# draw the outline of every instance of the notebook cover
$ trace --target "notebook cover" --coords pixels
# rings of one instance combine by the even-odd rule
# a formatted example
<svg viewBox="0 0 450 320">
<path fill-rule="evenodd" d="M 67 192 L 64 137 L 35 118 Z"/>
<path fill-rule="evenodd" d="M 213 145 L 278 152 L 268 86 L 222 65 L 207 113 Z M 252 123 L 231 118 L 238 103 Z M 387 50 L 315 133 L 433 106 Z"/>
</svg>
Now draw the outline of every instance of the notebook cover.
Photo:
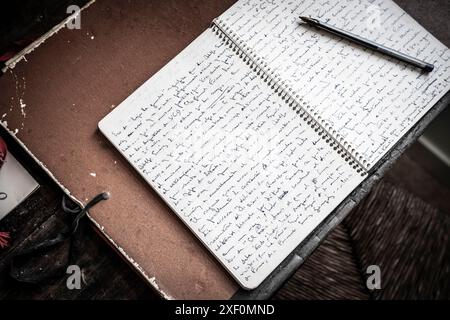
<svg viewBox="0 0 450 320">
<path fill-rule="evenodd" d="M 99 0 L 81 12 L 81 31 L 63 28 L 40 45 L 0 78 L 0 117 L 2 124 L 10 130 L 73 197 L 84 203 L 99 192 L 110 191 L 111 198 L 90 210 L 90 215 L 102 235 L 166 298 L 207 299 L 228 299 L 238 290 L 238 286 L 202 245 L 97 129 L 97 123 L 101 119 L 208 27 L 211 21 L 232 5 L 233 1 L 120 1 L 105 1 Z"/>
</svg>

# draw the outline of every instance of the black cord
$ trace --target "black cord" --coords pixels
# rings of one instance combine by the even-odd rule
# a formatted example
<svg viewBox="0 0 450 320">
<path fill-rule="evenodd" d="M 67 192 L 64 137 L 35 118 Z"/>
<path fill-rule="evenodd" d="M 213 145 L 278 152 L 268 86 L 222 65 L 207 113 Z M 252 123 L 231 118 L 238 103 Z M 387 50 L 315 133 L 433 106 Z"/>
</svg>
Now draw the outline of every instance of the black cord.
<svg viewBox="0 0 450 320">
<path fill-rule="evenodd" d="M 35 284 L 62 274 L 73 259 L 73 238 L 79 229 L 80 220 L 85 216 L 89 209 L 101 201 L 109 199 L 109 194 L 105 192 L 99 194 L 89 201 L 84 208 L 78 206 L 70 208 L 65 197 L 63 197 L 62 206 L 63 211 L 71 215 L 75 215 L 75 217 L 72 221 L 71 226 L 64 229 L 54 238 L 45 240 L 22 250 L 12 255 L 10 263 L 10 276 L 17 281 L 22 282 Z M 70 242 L 68 258 L 66 264 L 56 270 L 49 273 L 41 272 L 37 272 L 33 269 L 31 273 L 24 269 L 16 267 L 15 261 L 19 258 L 31 255 L 50 248 L 66 240 L 69 239 Z"/>
</svg>

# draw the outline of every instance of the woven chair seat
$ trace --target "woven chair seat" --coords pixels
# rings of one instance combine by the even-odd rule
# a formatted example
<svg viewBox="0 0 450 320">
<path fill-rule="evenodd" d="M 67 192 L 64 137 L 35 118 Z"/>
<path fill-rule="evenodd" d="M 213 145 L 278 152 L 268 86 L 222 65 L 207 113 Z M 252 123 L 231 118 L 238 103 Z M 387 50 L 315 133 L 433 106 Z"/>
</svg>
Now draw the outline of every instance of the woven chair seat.
<svg viewBox="0 0 450 320">
<path fill-rule="evenodd" d="M 450 221 L 449 215 L 441 211 L 404 189 L 382 180 L 370 193 L 367 197 L 329 236 L 276 295 L 275 299 L 450 299 L 450 243 L 449 239 Z M 369 290 L 366 285 L 368 274 L 367 267 L 371 265 L 378 265 L 381 271 L 381 289 Z"/>
</svg>

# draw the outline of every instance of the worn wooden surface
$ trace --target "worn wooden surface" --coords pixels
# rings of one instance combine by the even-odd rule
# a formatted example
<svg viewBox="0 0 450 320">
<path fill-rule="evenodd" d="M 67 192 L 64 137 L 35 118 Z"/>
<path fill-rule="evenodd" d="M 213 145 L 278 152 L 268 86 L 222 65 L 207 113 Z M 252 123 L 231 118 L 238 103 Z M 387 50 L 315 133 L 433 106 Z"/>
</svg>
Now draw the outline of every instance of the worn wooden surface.
<svg viewBox="0 0 450 320">
<path fill-rule="evenodd" d="M 343 224 L 337 227 L 284 287 L 277 293 L 276 298 L 380 298 L 449 298 L 449 279 L 448 214 L 450 190 L 428 173 L 415 158 L 414 152 L 406 155 L 387 173 L 387 177 L 368 195 L 366 200 L 344 220 Z M 109 299 L 136 298 L 145 299 L 157 297 L 152 291 L 92 229 L 86 230 L 79 242 L 81 250 L 77 263 L 83 270 L 84 282 L 81 290 L 68 290 L 66 286 L 66 276 L 61 276 L 39 285 L 26 285 L 15 282 L 8 277 L 9 257 L 16 251 L 36 241 L 54 235 L 61 229 L 67 216 L 60 208 L 62 193 L 24 154 L 19 157 L 42 185 L 37 192 L 0 223 L 0 231 L 10 231 L 12 238 L 11 248 L 0 250 L 0 298 L 73 299 Z M 410 1 L 400 0 L 396 1 L 447 45 L 449 40 L 448 25 L 441 23 L 445 17 L 449 3 L 444 1 Z M 64 244 L 28 262 L 28 272 L 40 272 L 63 265 L 68 245 Z M 372 292 L 365 287 L 365 269 L 367 264 L 382 264 L 384 283 L 383 290 Z M 367 227 L 363 218 L 377 218 Z M 396 223 L 392 223 L 391 216 L 396 218 Z M 383 241 L 389 245 L 377 245 Z M 10 147 L 15 145 L 9 141 Z"/>
<path fill-rule="evenodd" d="M 66 284 L 67 276 L 62 274 L 41 284 L 33 285 L 20 283 L 9 278 L 10 260 L 11 254 L 43 239 L 52 237 L 59 233 L 70 218 L 61 208 L 62 192 L 46 175 L 12 140 L 7 139 L 8 145 L 40 184 L 40 188 L 4 219 L 0 221 L 0 230 L 11 232 L 11 246 L 5 250 L 0 250 L 0 299 L 138 299 L 150 299 L 158 297 L 153 291 L 107 244 L 91 227 L 84 228 L 83 233 L 78 236 L 78 246 L 80 254 L 76 255 L 77 259 L 76 263 L 81 267 L 83 275 L 82 290 L 68 290 Z M 67 257 L 68 241 L 44 253 L 21 266 L 28 272 L 47 272 L 53 270 L 66 262 Z"/>
</svg>

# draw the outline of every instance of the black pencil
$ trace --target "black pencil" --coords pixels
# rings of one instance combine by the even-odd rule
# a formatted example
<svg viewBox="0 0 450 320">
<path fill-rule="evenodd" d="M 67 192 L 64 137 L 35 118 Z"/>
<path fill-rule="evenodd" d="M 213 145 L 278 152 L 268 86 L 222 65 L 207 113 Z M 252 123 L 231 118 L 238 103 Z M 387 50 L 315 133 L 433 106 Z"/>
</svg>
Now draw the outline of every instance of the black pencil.
<svg viewBox="0 0 450 320">
<path fill-rule="evenodd" d="M 319 20 L 313 18 L 300 16 L 300 19 L 309 24 L 344 38 L 368 48 L 372 49 L 376 51 L 398 59 L 404 62 L 408 63 L 425 71 L 425 72 L 429 72 L 434 69 L 434 65 L 410 56 L 400 52 L 376 43 L 370 40 L 366 39 L 344 30 L 335 27 L 319 21 Z"/>
</svg>

